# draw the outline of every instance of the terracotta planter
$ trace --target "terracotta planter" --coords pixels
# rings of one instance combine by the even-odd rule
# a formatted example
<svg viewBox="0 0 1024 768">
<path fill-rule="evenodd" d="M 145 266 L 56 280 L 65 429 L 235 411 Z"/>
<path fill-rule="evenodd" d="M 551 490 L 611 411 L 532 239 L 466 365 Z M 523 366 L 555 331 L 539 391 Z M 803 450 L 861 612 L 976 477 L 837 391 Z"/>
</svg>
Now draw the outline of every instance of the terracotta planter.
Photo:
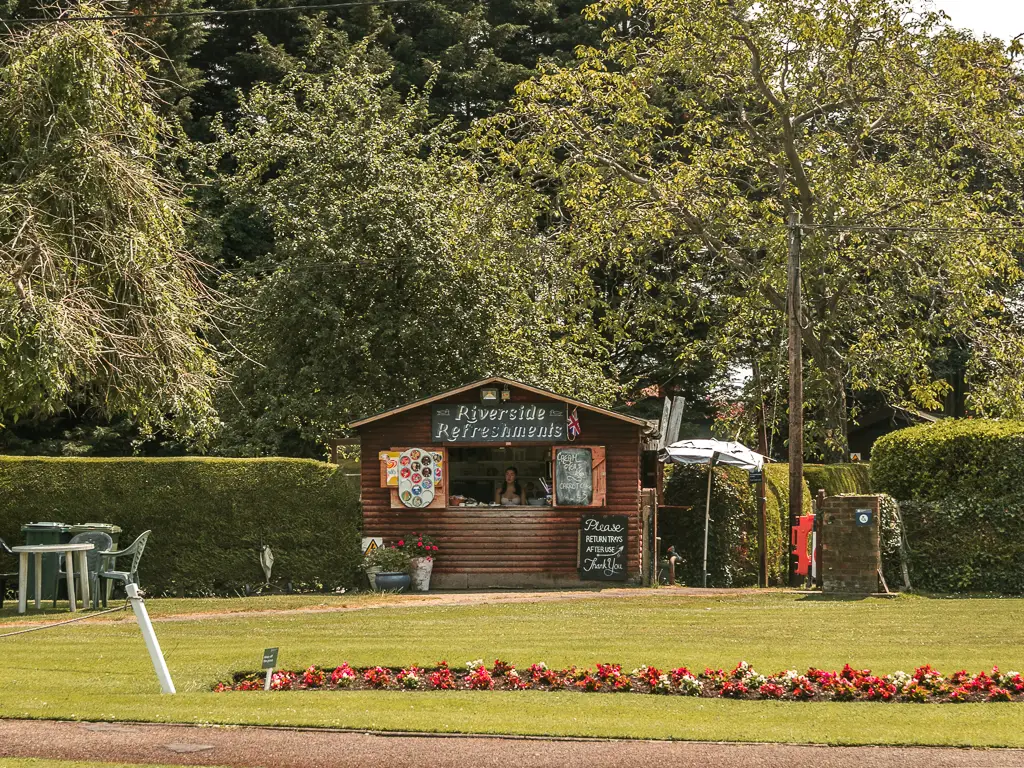
<svg viewBox="0 0 1024 768">
<path fill-rule="evenodd" d="M 375 580 L 377 589 L 381 591 L 389 591 L 404 592 L 408 589 L 410 582 L 410 577 L 408 573 L 392 572 L 382 572 L 376 574 Z"/>
<path fill-rule="evenodd" d="M 416 591 L 425 592 L 429 590 L 430 581 L 433 565 L 433 559 L 428 557 L 420 557 L 412 559 L 410 564 L 411 590 Z"/>
</svg>

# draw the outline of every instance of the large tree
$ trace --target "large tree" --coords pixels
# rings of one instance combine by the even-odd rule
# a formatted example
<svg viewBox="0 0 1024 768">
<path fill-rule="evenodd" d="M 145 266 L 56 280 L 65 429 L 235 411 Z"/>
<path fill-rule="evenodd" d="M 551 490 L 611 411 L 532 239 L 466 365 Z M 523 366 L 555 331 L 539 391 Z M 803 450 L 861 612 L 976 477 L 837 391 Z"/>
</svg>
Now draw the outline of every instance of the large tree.
<svg viewBox="0 0 1024 768">
<path fill-rule="evenodd" d="M 187 120 L 191 108 L 190 95 L 209 73 L 203 72 L 191 63 L 205 38 L 207 24 L 201 16 L 192 15 L 204 5 L 203 0 L 125 0 L 117 3 L 96 2 L 89 5 L 91 14 L 117 16 L 121 25 L 120 39 L 124 44 L 124 52 L 143 67 L 147 74 L 150 87 L 157 98 L 152 103 L 159 114 Z M 0 16 L 8 30 L 23 30 L 27 19 L 57 19 L 68 12 L 68 8 L 41 0 L 0 0 Z"/>
<path fill-rule="evenodd" d="M 749 359 L 753 336 L 785 325 L 788 263 L 797 240 L 803 261 L 801 338 L 830 456 L 845 455 L 849 391 L 871 388 L 894 401 L 934 408 L 950 385 L 933 374 L 933 350 L 951 342 L 968 350 L 972 408 L 979 413 L 1024 413 L 1024 387 L 1018 373 L 1022 337 L 1002 297 L 1021 279 L 1017 259 L 1024 94 L 1011 54 L 998 40 L 979 41 L 943 26 L 940 15 L 916 12 L 911 0 L 644 0 L 603 0 L 589 11 L 598 20 L 625 13 L 628 19 L 609 28 L 601 46 L 583 50 L 574 67 L 548 66 L 542 75 L 521 86 L 511 110 L 481 130 L 481 142 L 514 174 L 542 191 L 558 186 L 559 236 L 582 266 L 612 256 L 642 274 L 653 253 L 675 261 L 690 298 L 720 318 L 709 335 L 709 351 L 724 364 Z"/>
<path fill-rule="evenodd" d="M 304 70 L 303 62 L 280 60 L 290 71 L 279 85 L 260 84 L 242 99 L 233 126 L 220 126 L 220 139 L 212 151 L 228 201 L 224 222 L 234 221 L 233 206 L 243 206 L 248 217 L 263 222 L 269 250 L 255 261 L 240 262 L 227 281 L 227 291 L 238 299 L 238 315 L 230 326 L 229 369 L 233 376 L 222 400 L 226 451 L 250 454 L 315 455 L 354 418 L 497 372 L 607 403 L 611 393 L 604 378 L 605 353 L 588 332 L 594 325 L 588 314 L 589 284 L 552 257 L 524 219 L 517 189 L 493 190 L 476 177 L 476 168 L 452 152 L 448 127 L 430 125 L 425 94 L 401 100 L 388 85 L 392 73 L 374 69 L 361 45 L 341 65 L 316 74 Z"/>
<path fill-rule="evenodd" d="M 210 298 L 199 277 L 201 267 L 185 248 L 187 216 L 177 188 L 160 172 L 159 156 L 164 125 L 153 109 L 154 94 L 129 48 L 132 44 L 120 27 L 108 23 L 75 21 L 73 17 L 62 23 L 35 26 L 0 40 L 0 272 L 0 421 L 58 413 L 74 401 L 106 416 L 129 415 L 145 427 L 168 425 L 180 435 L 198 439 L 208 434 L 211 424 L 210 394 L 215 375 L 215 359 L 204 335 L 210 327 Z M 94 15 L 100 9 L 82 6 L 80 15 Z"/>
<path fill-rule="evenodd" d="M 473 118 L 494 113 L 503 108 L 519 83 L 535 73 L 539 57 L 571 61 L 576 46 L 596 42 L 599 28 L 580 13 L 589 0 L 416 0 L 327 9 L 321 12 L 277 12 L 213 16 L 207 22 L 205 43 L 198 48 L 192 63 L 208 76 L 192 112 L 201 123 L 220 113 L 230 122 L 240 95 L 260 83 L 278 83 L 286 72 L 262 40 L 292 56 L 306 57 L 311 40 L 319 39 L 318 28 L 325 24 L 354 40 L 372 36 L 376 55 L 391 59 L 390 82 L 403 96 L 433 80 L 429 109 L 436 120 L 454 116 L 465 125 Z M 237 10 L 253 7 L 252 0 L 225 0 L 217 8 Z M 324 70 L 325 58 L 310 57 L 310 68 Z M 287 0 L 273 0 L 269 5 L 291 5 Z"/>
</svg>

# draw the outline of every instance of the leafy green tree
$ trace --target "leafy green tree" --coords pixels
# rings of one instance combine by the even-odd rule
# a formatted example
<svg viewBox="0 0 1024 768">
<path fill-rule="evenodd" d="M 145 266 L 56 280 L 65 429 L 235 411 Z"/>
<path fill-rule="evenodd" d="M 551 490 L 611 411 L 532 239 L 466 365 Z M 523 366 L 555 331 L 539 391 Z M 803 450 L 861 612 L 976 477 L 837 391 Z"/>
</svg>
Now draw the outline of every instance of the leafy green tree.
<svg viewBox="0 0 1024 768">
<path fill-rule="evenodd" d="M 231 222 L 235 204 L 264 223 L 270 248 L 261 258 L 240 264 L 227 280 L 226 290 L 239 301 L 227 351 L 231 382 L 220 401 L 226 428 L 221 450 L 242 454 L 323 455 L 323 446 L 353 419 L 496 372 L 607 402 L 610 390 L 604 378 L 605 351 L 588 333 L 588 283 L 553 257 L 526 222 L 518 188 L 492 189 L 478 178 L 474 167 L 453 153 L 447 126 L 431 126 L 424 94 L 401 100 L 388 85 L 391 73 L 377 71 L 360 45 L 342 65 L 321 74 L 308 73 L 297 61 L 279 85 L 260 84 L 242 98 L 233 127 L 219 126 L 219 142 L 212 148 L 211 165 L 227 167 L 221 180 L 229 204 L 224 217 Z"/>
<path fill-rule="evenodd" d="M 292 56 L 304 57 L 319 25 L 338 30 L 353 40 L 372 36 L 377 57 L 386 56 L 392 63 L 390 82 L 402 96 L 424 88 L 430 80 L 430 112 L 437 120 L 453 116 L 464 124 L 474 117 L 491 114 L 505 106 L 516 85 L 534 74 L 539 57 L 570 60 L 577 45 L 596 43 L 598 27 L 581 15 L 587 0 L 415 0 L 409 2 L 324 10 L 317 14 L 294 12 L 228 15 L 209 19 L 205 43 L 198 49 L 192 64 L 209 76 L 192 113 L 201 123 L 220 113 L 230 121 L 239 96 L 261 82 L 277 83 L 286 73 L 264 41 Z M 238 9 L 253 7 L 253 0 L 227 0 L 217 8 Z M 264 5 L 289 5 L 285 0 L 274 0 Z M 309 69 L 324 72 L 323 62 Z"/>
<path fill-rule="evenodd" d="M 1017 259 L 1022 143 L 1021 80 L 1010 52 L 996 39 L 979 40 L 943 27 L 940 15 L 917 12 L 909 0 L 726 0 L 710 3 L 693 0 L 602 1 L 589 11 L 598 20 L 626 13 L 629 20 L 609 28 L 600 46 L 583 50 L 574 67 L 546 66 L 542 75 L 521 86 L 511 109 L 481 130 L 481 142 L 499 162 L 533 186 L 557 186 L 561 238 L 578 252 L 611 256 L 641 272 L 650 255 L 668 251 L 680 269 L 690 298 L 724 321 L 712 325 L 707 347 L 723 363 L 743 359 L 756 330 L 785 325 L 789 234 L 801 235 L 803 268 L 801 335 L 822 418 L 826 446 L 832 458 L 845 455 L 849 391 L 875 389 L 891 400 L 934 408 L 950 385 L 932 374 L 930 351 L 955 338 L 970 348 L 971 405 L 977 412 L 1016 415 L 1024 411 L 1024 390 L 1017 369 L 1024 344 L 1005 297 L 1021 279 Z"/>
<path fill-rule="evenodd" d="M 84 403 L 103 416 L 129 415 L 145 428 L 166 425 L 179 435 L 200 441 L 212 428 L 211 389 L 216 376 L 215 355 L 203 336 L 210 328 L 211 298 L 200 280 L 201 265 L 186 251 L 186 217 L 178 189 L 158 171 L 163 124 L 151 106 L 154 96 L 138 63 L 127 53 L 128 41 L 122 28 L 103 23 L 81 22 L 37 26 L 0 40 L 0 271 L 0 419 L 5 421 L 63 412 L 69 402 Z M 85 5 L 79 13 L 90 16 L 99 10 Z"/>
<path fill-rule="evenodd" d="M 190 95 L 201 83 L 206 75 L 191 63 L 205 36 L 204 18 L 190 15 L 160 15 L 165 14 L 187 14 L 198 10 L 204 5 L 203 0 L 127 0 L 119 3 L 96 3 L 90 5 L 91 13 L 97 15 L 138 16 L 121 20 L 122 29 L 121 36 L 125 53 L 141 65 L 147 73 L 150 87 L 157 97 L 153 102 L 153 108 L 164 116 L 187 120 L 191 107 Z M 23 29 L 22 21 L 28 18 L 57 18 L 70 12 L 66 9 L 40 0 L 0 0 L 0 17 L 14 30 Z"/>
</svg>

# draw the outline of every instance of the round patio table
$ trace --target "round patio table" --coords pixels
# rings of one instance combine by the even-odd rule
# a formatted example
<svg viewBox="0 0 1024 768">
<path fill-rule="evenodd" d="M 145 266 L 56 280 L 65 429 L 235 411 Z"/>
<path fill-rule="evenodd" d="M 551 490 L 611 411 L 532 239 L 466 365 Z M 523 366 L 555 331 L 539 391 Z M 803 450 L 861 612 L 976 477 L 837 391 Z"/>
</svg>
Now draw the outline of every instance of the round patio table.
<svg viewBox="0 0 1024 768">
<path fill-rule="evenodd" d="M 94 545 L 89 543 L 64 544 L 11 546 L 11 551 L 19 554 L 19 593 L 18 614 L 26 613 L 27 602 L 29 555 L 35 555 L 35 566 L 34 570 L 35 582 L 34 604 L 36 609 L 40 609 L 42 586 L 42 555 L 49 553 L 64 554 L 67 588 L 70 611 L 76 612 L 75 577 L 74 561 L 76 554 L 79 563 L 81 591 L 83 609 L 88 607 L 90 599 L 90 588 L 86 553 L 94 549 Z"/>
</svg>

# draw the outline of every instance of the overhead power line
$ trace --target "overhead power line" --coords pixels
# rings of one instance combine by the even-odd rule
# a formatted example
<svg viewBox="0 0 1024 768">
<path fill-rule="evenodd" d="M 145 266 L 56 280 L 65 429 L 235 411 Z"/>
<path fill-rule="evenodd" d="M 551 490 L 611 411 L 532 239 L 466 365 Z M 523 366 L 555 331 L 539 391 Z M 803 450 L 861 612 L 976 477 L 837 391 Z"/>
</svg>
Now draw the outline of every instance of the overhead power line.
<svg viewBox="0 0 1024 768">
<path fill-rule="evenodd" d="M 415 3 L 417 0 L 354 0 L 349 2 L 340 2 L 311 5 L 275 6 L 232 9 L 206 9 L 193 11 L 169 12 L 146 14 L 125 13 L 121 14 L 108 14 L 89 16 L 43 17 L 1 19 L 2 23 L 39 24 L 48 24 L 102 21 L 118 21 L 192 17 L 197 18 L 218 16 L 281 12 L 316 11 L 356 7 L 384 6 Z"/>
</svg>

